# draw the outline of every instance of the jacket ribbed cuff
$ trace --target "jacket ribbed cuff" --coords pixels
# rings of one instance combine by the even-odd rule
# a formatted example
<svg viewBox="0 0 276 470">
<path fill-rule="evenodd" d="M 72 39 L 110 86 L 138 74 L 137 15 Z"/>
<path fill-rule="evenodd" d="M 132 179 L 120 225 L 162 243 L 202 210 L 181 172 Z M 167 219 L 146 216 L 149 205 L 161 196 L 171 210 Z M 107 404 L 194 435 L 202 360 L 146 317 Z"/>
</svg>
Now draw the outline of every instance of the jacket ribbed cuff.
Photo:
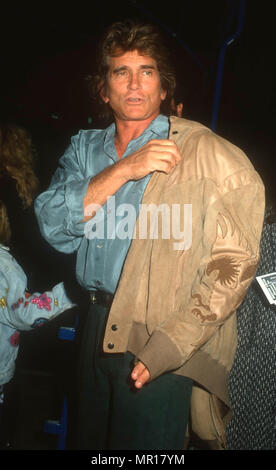
<svg viewBox="0 0 276 470">
<path fill-rule="evenodd" d="M 172 371 L 180 367 L 183 363 L 183 358 L 180 353 L 176 346 L 165 333 L 159 331 L 155 331 L 150 338 L 145 347 L 141 350 L 137 356 L 140 361 L 147 367 L 150 373 L 150 380 L 154 379 L 166 372 Z"/>
</svg>

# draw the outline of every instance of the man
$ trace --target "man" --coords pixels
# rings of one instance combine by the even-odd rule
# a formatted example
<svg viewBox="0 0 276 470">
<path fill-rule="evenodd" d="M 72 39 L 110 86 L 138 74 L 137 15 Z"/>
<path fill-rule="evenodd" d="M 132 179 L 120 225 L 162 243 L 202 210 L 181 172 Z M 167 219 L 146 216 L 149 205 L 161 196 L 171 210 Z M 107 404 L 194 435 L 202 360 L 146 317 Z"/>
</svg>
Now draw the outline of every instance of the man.
<svg viewBox="0 0 276 470">
<path fill-rule="evenodd" d="M 183 116 L 183 104 L 182 102 L 178 102 L 177 105 L 174 97 L 171 102 L 171 104 L 172 114 L 176 116 L 181 117 Z"/>
<path fill-rule="evenodd" d="M 63 157 L 47 191 L 38 197 L 35 207 L 43 236 L 57 249 L 66 253 L 77 251 L 76 275 L 81 285 L 90 292 L 91 305 L 84 328 L 80 356 L 79 378 L 78 449 L 183 449 L 193 383 L 192 405 L 199 398 L 200 408 L 192 406 L 193 428 L 202 438 L 224 444 L 223 430 L 213 438 L 208 429 L 201 429 L 200 417 L 205 424 L 210 406 L 213 417 L 222 403 L 229 407 L 226 382 L 235 352 L 235 310 L 242 300 L 257 267 L 259 242 L 262 225 L 264 206 L 263 184 L 243 152 L 202 125 L 174 117 L 168 118 L 159 111 L 166 105 L 169 113 L 175 82 L 169 63 L 169 55 L 157 30 L 151 25 L 131 21 L 112 25 L 103 39 L 94 87 L 107 111 L 112 112 L 115 121 L 105 130 L 80 131 Z M 160 224 L 160 209 L 166 223 Z"/>
</svg>

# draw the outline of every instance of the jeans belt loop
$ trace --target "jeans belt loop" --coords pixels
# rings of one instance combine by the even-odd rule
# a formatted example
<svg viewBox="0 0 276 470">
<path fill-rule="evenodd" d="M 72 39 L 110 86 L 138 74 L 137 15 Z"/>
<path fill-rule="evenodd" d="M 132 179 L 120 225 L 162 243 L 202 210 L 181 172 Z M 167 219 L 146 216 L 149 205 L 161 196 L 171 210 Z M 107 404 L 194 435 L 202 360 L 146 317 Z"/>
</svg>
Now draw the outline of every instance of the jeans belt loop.
<svg viewBox="0 0 276 470">
<path fill-rule="evenodd" d="M 114 296 L 115 295 L 102 291 L 91 291 L 90 294 L 90 299 L 92 304 L 98 304 L 103 306 L 109 309 L 111 306 Z"/>
<path fill-rule="evenodd" d="M 94 292 L 90 292 L 90 299 L 92 304 L 98 303 L 97 302 L 96 293 Z"/>
</svg>

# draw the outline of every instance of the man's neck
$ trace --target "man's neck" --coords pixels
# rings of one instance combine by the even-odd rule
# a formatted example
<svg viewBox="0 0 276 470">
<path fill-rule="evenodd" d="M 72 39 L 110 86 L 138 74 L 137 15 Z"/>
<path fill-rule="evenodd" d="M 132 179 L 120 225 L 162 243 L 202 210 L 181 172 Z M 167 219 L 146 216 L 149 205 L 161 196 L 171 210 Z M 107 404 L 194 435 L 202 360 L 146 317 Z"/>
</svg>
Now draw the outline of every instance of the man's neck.
<svg viewBox="0 0 276 470">
<path fill-rule="evenodd" d="M 119 160 L 124 153 L 130 141 L 135 139 L 139 137 L 149 125 L 157 116 L 154 116 L 142 121 L 129 121 L 117 120 L 115 117 L 116 130 L 114 142 Z"/>
</svg>

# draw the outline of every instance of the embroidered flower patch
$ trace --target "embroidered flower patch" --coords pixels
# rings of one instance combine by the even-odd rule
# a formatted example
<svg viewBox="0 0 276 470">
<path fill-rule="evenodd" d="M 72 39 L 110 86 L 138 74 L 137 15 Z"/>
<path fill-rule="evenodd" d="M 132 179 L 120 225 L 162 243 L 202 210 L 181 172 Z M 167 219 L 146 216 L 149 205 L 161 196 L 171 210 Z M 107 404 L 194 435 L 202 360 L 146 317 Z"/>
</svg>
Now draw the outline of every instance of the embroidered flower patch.
<svg viewBox="0 0 276 470">
<path fill-rule="evenodd" d="M 23 303 L 24 299 L 22 297 L 18 299 L 18 301 L 13 304 L 11 308 L 14 310 L 19 307 L 20 304 Z"/>
<path fill-rule="evenodd" d="M 20 333 L 16 331 L 9 339 L 10 344 L 14 347 L 17 347 L 19 343 L 19 339 Z"/>
<path fill-rule="evenodd" d="M 44 308 L 49 311 L 51 310 L 51 305 L 50 307 L 51 299 L 52 298 L 48 297 L 47 297 L 46 293 L 42 294 L 38 297 L 36 296 L 35 295 L 31 301 L 32 303 L 36 304 L 39 309 L 43 309 Z"/>
</svg>

